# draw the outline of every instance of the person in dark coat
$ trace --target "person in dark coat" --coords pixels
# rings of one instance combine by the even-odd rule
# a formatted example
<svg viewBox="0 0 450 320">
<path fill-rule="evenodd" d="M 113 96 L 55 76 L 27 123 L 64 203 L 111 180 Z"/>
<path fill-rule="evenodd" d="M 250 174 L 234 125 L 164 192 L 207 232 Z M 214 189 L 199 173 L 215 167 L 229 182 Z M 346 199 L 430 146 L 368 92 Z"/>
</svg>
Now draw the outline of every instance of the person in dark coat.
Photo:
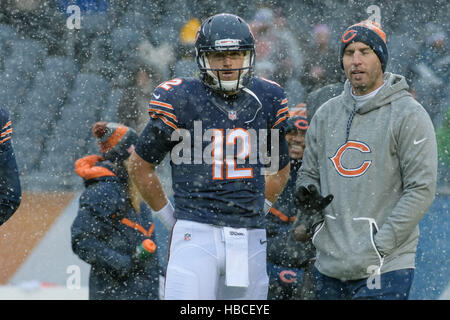
<svg viewBox="0 0 450 320">
<path fill-rule="evenodd" d="M 9 119 L 9 115 L 6 109 L 0 107 L 0 226 L 8 220 L 16 211 L 20 205 L 22 192 L 16 160 L 11 140 L 12 134 L 12 125 Z"/>
<path fill-rule="evenodd" d="M 345 75 L 341 69 L 336 67 L 336 61 L 337 49 L 332 46 L 331 37 L 331 29 L 325 24 L 316 24 L 313 29 L 313 42 L 305 48 L 305 60 L 303 64 L 302 75 L 300 79 L 308 94 L 326 85 L 337 82 L 344 82 L 345 78 Z"/>
<path fill-rule="evenodd" d="M 127 160 L 138 138 L 137 133 L 131 128 L 115 123 L 97 122 L 93 128 L 93 134 L 97 137 L 102 155 L 90 155 L 77 160 L 75 164 L 75 172 L 84 179 L 85 189 L 80 197 L 78 214 L 71 227 L 72 243 L 72 250 L 81 259 L 91 265 L 89 280 L 89 299 L 98 300 L 128 300 L 137 299 L 142 300 L 159 298 L 159 278 L 161 271 L 156 252 L 156 245 L 152 238 L 154 228 L 150 209 L 142 202 L 138 192 L 134 185 L 128 178 Z"/>
<path fill-rule="evenodd" d="M 305 136 L 308 126 L 304 104 L 300 104 L 295 108 L 290 109 L 286 135 L 286 139 L 288 143 L 291 166 L 289 179 L 283 191 L 266 216 L 267 244 L 267 266 L 269 277 L 269 283 L 268 300 L 308 300 L 313 299 L 313 287 L 312 269 L 315 252 L 311 242 L 302 243 L 295 241 L 293 234 L 293 227 L 298 211 L 295 207 L 293 197 L 295 193 L 297 176 L 302 163 L 302 158 L 305 145 Z M 301 214 L 298 219 L 302 219 Z"/>
</svg>

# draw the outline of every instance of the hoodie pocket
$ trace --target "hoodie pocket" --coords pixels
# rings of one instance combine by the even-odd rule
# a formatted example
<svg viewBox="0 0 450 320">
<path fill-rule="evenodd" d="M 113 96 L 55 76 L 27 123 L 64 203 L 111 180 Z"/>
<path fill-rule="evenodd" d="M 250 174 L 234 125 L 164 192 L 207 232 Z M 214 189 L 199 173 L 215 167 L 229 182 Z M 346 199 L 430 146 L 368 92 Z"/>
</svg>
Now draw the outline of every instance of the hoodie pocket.
<svg viewBox="0 0 450 320">
<path fill-rule="evenodd" d="M 375 234 L 379 231 L 376 221 L 372 218 L 362 217 L 357 217 L 359 218 L 354 218 L 352 219 L 356 221 L 361 220 L 367 221 L 369 225 L 369 233 L 368 235 L 371 247 L 373 251 L 377 258 L 378 265 L 369 265 L 367 268 L 367 273 L 375 273 L 380 274 L 381 269 L 383 264 L 384 258 L 380 253 L 377 248 L 375 244 L 374 238 Z"/>
<path fill-rule="evenodd" d="M 320 224 L 316 226 L 314 233 L 311 240 L 312 244 L 315 245 L 315 241 L 316 237 L 323 228 L 325 224 L 325 219 L 324 221 L 320 223 Z"/>
</svg>

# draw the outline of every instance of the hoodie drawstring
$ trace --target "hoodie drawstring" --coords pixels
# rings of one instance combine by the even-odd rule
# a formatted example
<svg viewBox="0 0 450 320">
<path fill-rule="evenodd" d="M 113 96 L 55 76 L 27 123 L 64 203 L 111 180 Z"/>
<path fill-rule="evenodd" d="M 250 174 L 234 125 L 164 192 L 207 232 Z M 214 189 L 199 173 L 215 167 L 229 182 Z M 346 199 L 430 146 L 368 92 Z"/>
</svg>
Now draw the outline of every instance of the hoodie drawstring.
<svg viewBox="0 0 450 320">
<path fill-rule="evenodd" d="M 354 104 L 353 107 L 353 109 L 350 115 L 347 123 L 346 136 L 346 141 L 344 142 L 348 142 L 350 131 L 350 127 L 351 129 L 352 122 L 356 113 L 356 104 Z"/>
</svg>

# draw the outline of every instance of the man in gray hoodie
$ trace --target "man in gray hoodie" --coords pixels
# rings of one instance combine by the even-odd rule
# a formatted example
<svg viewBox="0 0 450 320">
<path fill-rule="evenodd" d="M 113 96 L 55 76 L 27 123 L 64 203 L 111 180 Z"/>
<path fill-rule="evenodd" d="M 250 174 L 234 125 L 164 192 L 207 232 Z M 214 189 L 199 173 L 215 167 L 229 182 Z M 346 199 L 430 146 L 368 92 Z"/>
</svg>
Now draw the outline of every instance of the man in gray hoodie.
<svg viewBox="0 0 450 320">
<path fill-rule="evenodd" d="M 311 122 L 306 138 L 306 146 L 301 171 L 297 181 L 297 207 L 315 217 L 307 230 L 317 251 L 315 267 L 316 295 L 317 299 L 407 299 L 414 274 L 415 256 L 419 233 L 418 224 L 432 203 L 435 193 L 437 169 L 437 152 L 434 128 L 427 112 L 408 92 L 408 86 L 403 76 L 385 72 L 388 56 L 385 33 L 374 23 L 366 21 L 351 26 L 344 32 L 341 42 L 341 64 L 347 78 L 342 94 L 329 100 L 318 109 Z"/>
</svg>

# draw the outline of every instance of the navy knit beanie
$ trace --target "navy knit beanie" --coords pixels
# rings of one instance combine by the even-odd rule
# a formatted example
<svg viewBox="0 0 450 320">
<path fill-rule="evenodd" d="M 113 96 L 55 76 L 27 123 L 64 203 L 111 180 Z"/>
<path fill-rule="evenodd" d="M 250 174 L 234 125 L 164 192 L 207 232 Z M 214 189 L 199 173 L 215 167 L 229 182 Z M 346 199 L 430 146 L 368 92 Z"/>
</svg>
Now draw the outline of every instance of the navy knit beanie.
<svg viewBox="0 0 450 320">
<path fill-rule="evenodd" d="M 289 132 L 295 129 L 302 130 L 300 131 L 305 131 L 309 128 L 309 123 L 307 119 L 307 109 L 305 108 L 305 104 L 299 104 L 295 107 L 290 109 L 289 112 L 289 118 L 287 119 L 286 128 L 286 132 Z"/>
<path fill-rule="evenodd" d="M 136 131 L 129 127 L 117 123 L 107 122 L 98 122 L 94 124 L 92 131 L 96 139 L 101 152 L 104 158 L 112 162 L 120 163 L 128 158 L 136 145 L 138 138 Z"/>
<path fill-rule="evenodd" d="M 343 35 L 341 39 L 340 56 L 340 63 L 343 70 L 343 56 L 345 48 L 350 44 L 354 42 L 360 42 L 364 43 L 370 47 L 375 53 L 378 57 L 381 63 L 382 67 L 382 71 L 385 72 L 388 61 L 388 50 L 386 44 L 386 35 L 379 25 L 374 22 L 367 20 L 351 26 L 347 28 Z"/>
</svg>

